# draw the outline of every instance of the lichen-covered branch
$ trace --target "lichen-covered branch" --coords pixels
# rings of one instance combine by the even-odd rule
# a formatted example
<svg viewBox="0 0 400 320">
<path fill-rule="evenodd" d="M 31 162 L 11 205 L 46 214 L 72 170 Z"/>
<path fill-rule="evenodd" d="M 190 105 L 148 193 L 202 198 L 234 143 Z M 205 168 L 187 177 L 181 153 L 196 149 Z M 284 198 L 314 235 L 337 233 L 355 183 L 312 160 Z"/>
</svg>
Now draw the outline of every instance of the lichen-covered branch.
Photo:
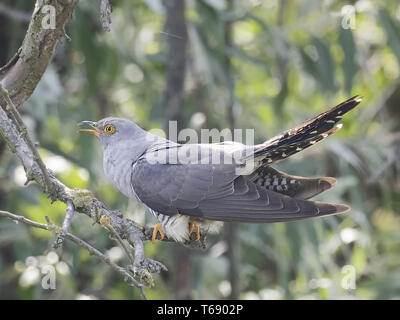
<svg viewBox="0 0 400 320">
<path fill-rule="evenodd" d="M 51 196 L 51 189 L 49 176 L 46 167 L 41 158 L 33 142 L 30 138 L 28 134 L 27 129 L 16 107 L 11 99 L 9 95 L 8 90 L 4 89 L 0 82 L 0 94 L 4 97 L 6 105 L 6 110 L 10 111 L 14 119 L 19 132 L 21 133 L 24 140 L 27 145 L 32 153 L 34 157 L 35 162 L 37 163 L 41 170 L 43 175 L 44 184 L 44 188 L 47 193 Z"/>
</svg>

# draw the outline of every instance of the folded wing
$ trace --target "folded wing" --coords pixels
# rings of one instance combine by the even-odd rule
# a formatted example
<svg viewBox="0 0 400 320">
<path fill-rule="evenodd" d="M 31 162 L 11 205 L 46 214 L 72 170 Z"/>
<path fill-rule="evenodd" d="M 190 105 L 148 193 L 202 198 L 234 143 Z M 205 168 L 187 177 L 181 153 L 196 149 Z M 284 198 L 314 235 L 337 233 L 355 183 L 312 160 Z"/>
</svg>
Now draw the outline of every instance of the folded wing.
<svg viewBox="0 0 400 320">
<path fill-rule="evenodd" d="M 167 215 L 181 214 L 199 218 L 222 221 L 253 222 L 274 222 L 295 220 L 341 213 L 349 210 L 347 206 L 308 201 L 294 198 L 267 189 L 257 185 L 244 176 L 237 176 L 235 172 L 235 164 L 229 165 L 224 164 L 216 165 L 189 164 L 185 165 L 157 164 L 151 164 L 143 158 L 134 165 L 132 173 L 132 187 L 138 198 L 154 211 Z"/>
</svg>

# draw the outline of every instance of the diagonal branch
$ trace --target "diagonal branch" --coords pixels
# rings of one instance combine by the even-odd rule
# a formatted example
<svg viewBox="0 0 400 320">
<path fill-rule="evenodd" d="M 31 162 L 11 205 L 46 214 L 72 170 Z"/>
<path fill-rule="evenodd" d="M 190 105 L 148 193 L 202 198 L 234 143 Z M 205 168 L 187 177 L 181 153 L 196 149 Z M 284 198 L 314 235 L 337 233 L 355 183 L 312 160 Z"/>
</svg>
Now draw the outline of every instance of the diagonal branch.
<svg viewBox="0 0 400 320">
<path fill-rule="evenodd" d="M 47 194 L 50 194 L 51 189 L 50 185 L 50 181 L 46 167 L 39 154 L 38 151 L 34 145 L 28 134 L 27 129 L 16 107 L 12 101 L 9 96 L 8 90 L 4 89 L 0 82 L 0 92 L 3 96 L 5 100 L 7 105 L 6 109 L 10 111 L 14 118 L 16 122 L 17 126 L 19 132 L 21 132 L 22 136 L 32 153 L 35 160 L 39 166 L 42 172 L 44 180 L 44 187 Z"/>
<path fill-rule="evenodd" d="M 64 30 L 66 22 L 70 19 L 71 15 L 79 0 L 70 0 L 64 3 L 58 0 L 37 0 L 28 29 L 17 58 L 13 59 L 13 64 L 1 80 L 3 87 L 8 90 L 14 104 L 18 107 L 30 97 L 48 66 L 60 37 L 64 37 Z M 48 18 L 48 11 L 42 9 L 46 6 L 50 6 L 55 9 L 55 28 L 44 28 L 41 23 Z M 0 97 L 0 104 L 4 106 L 4 98 Z"/>
<path fill-rule="evenodd" d="M 100 222 L 104 227 L 108 229 L 117 240 L 125 252 L 129 259 L 132 265 L 133 266 L 135 262 L 133 257 L 127 246 L 125 244 L 123 240 L 113 226 L 108 223 L 109 221 L 109 219 L 108 218 L 104 219 L 105 216 L 104 215 L 102 220 L 102 218 L 100 218 Z"/>
</svg>

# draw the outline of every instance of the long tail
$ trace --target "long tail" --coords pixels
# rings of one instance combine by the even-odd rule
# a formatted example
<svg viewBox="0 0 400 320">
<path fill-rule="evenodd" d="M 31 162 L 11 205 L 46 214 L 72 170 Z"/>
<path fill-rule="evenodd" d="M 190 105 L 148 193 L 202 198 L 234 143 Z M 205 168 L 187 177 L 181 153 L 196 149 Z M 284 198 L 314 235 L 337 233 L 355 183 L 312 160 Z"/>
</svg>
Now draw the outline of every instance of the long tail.
<svg viewBox="0 0 400 320">
<path fill-rule="evenodd" d="M 336 123 L 342 119 L 343 115 L 357 106 L 362 101 L 362 97 L 357 95 L 349 99 L 325 112 L 306 121 L 294 128 L 286 131 L 279 135 L 278 135 L 258 146 L 254 152 L 253 157 L 260 160 L 260 165 L 274 163 L 286 158 L 304 149 L 309 147 L 322 140 L 341 129 L 342 125 L 336 125 Z"/>
</svg>

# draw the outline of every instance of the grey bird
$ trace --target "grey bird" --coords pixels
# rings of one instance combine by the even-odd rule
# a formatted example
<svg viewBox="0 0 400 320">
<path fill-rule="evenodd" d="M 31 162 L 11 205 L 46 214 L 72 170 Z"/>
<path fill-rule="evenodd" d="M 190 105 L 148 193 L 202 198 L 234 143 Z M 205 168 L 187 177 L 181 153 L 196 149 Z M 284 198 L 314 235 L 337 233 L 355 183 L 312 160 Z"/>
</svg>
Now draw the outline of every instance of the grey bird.
<svg viewBox="0 0 400 320">
<path fill-rule="evenodd" d="M 160 232 L 161 240 L 165 235 L 180 243 L 189 239 L 192 232 L 196 232 L 196 240 L 200 240 L 200 234 L 217 231 L 223 222 L 269 223 L 289 221 L 344 213 L 350 209 L 347 205 L 326 203 L 307 200 L 330 188 L 336 183 L 336 179 L 330 177 L 318 178 L 309 178 L 290 175 L 272 168 L 271 165 L 313 145 L 339 130 L 342 125 L 337 123 L 345 113 L 357 106 L 363 99 L 359 96 L 354 96 L 346 101 L 292 129 L 286 131 L 261 144 L 249 146 L 236 142 L 228 142 L 209 144 L 179 144 L 152 134 L 127 119 L 109 117 L 96 122 L 83 120 L 80 125 L 88 125 L 92 129 L 80 129 L 96 136 L 104 151 L 103 163 L 105 174 L 116 188 L 128 197 L 142 202 L 159 221 L 154 228 L 152 243 Z"/>
</svg>

